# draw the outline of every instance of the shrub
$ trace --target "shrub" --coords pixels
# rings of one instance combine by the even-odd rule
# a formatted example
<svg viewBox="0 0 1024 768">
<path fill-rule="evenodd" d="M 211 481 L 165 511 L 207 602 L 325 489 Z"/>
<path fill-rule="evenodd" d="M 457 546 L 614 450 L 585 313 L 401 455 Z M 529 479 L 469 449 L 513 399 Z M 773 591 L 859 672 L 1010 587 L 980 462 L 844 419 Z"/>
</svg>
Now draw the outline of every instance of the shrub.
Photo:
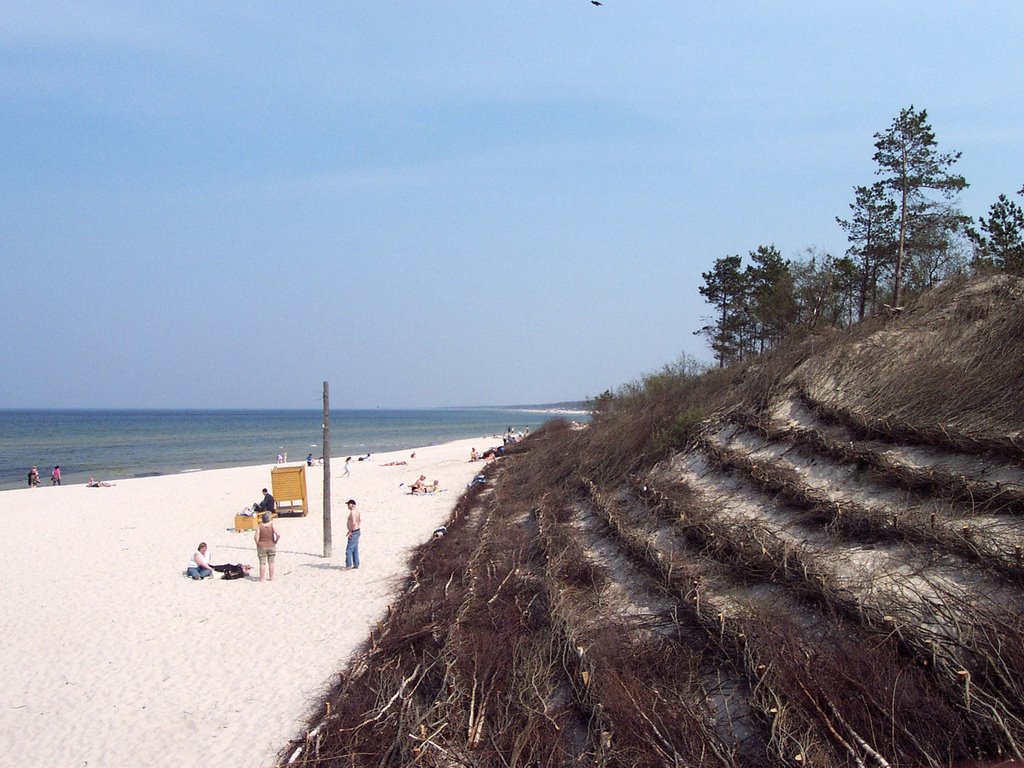
<svg viewBox="0 0 1024 768">
<path fill-rule="evenodd" d="M 659 433 L 656 443 L 658 453 L 684 449 L 697 437 L 705 416 L 703 409 L 699 408 L 693 408 L 677 414 L 670 424 Z"/>
</svg>

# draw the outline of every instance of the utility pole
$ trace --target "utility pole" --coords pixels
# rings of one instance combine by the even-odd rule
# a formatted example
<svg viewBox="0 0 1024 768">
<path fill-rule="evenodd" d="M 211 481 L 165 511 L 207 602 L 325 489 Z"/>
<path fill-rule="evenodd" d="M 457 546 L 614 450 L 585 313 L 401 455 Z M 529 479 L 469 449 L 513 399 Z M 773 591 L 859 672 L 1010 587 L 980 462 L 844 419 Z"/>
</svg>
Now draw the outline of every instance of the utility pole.
<svg viewBox="0 0 1024 768">
<path fill-rule="evenodd" d="M 323 388 L 323 518 L 323 543 L 324 557 L 329 559 L 332 555 L 331 504 L 330 459 L 329 386 L 327 381 L 323 381 Z"/>
</svg>

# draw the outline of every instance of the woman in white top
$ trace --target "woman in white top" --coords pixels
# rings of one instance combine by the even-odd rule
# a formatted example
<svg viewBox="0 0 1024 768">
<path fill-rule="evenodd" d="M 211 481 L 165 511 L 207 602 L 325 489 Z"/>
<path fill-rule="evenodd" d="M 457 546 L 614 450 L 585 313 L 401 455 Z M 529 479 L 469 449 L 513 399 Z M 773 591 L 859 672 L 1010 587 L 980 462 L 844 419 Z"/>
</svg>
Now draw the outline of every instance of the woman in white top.
<svg viewBox="0 0 1024 768">
<path fill-rule="evenodd" d="M 213 569 L 207 557 L 207 546 L 205 542 L 201 542 L 198 546 L 196 553 L 194 553 L 188 564 L 186 574 L 194 580 L 200 580 L 213 575 Z"/>
</svg>

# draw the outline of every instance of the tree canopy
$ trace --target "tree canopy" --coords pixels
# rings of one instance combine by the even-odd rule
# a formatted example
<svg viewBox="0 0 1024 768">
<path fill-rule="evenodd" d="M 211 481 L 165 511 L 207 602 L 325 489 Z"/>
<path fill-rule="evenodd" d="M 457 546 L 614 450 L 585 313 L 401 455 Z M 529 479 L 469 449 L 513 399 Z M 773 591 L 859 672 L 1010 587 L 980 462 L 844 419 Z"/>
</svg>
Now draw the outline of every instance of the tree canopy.
<svg viewBox="0 0 1024 768">
<path fill-rule="evenodd" d="M 875 174 L 881 177 L 881 183 L 894 197 L 898 215 L 898 237 L 893 282 L 893 306 L 900 306 L 904 269 L 908 242 L 922 243 L 922 232 L 935 233 L 936 214 L 938 207 L 925 193 L 933 190 L 949 200 L 968 185 L 964 177 L 951 173 L 952 166 L 959 160 L 961 153 L 939 153 L 934 132 L 927 120 L 927 110 L 916 111 L 912 105 L 901 111 L 886 131 L 874 134 L 876 139 L 874 160 L 878 166 Z M 954 229 L 962 220 L 954 216 L 942 219 L 941 229 Z"/>
<path fill-rule="evenodd" d="M 702 274 L 701 294 L 716 311 L 696 333 L 705 335 L 720 367 L 773 347 L 794 331 L 830 326 L 843 328 L 889 306 L 897 310 L 908 295 L 915 295 L 974 265 L 1024 274 L 1024 208 L 1002 193 L 975 228 L 957 206 L 956 197 L 969 183 L 952 170 L 961 153 L 940 151 L 926 111 L 910 107 L 902 109 L 887 129 L 874 135 L 876 182 L 855 187 L 847 218 L 835 217 L 850 243 L 845 255 L 840 257 L 813 249 L 794 259 L 786 259 L 774 245 L 760 245 L 744 259 L 738 254 L 715 259 L 712 269 Z M 1024 197 L 1024 186 L 1016 193 Z"/>
</svg>

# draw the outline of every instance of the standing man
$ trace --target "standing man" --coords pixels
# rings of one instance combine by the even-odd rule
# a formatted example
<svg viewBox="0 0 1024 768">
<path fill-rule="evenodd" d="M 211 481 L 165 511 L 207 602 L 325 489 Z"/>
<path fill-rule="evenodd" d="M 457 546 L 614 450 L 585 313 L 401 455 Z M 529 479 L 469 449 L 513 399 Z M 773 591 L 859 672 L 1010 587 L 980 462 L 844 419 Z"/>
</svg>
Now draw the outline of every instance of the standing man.
<svg viewBox="0 0 1024 768">
<path fill-rule="evenodd" d="M 346 569 L 358 569 L 360 564 L 358 547 L 359 543 L 361 520 L 361 516 L 359 511 L 356 507 L 356 500 L 350 499 L 345 503 L 349 511 L 347 522 L 347 529 L 346 564 Z"/>
<path fill-rule="evenodd" d="M 55 465 L 53 469 L 51 475 L 51 479 L 52 485 L 61 485 L 61 470 L 59 465 Z"/>
</svg>

